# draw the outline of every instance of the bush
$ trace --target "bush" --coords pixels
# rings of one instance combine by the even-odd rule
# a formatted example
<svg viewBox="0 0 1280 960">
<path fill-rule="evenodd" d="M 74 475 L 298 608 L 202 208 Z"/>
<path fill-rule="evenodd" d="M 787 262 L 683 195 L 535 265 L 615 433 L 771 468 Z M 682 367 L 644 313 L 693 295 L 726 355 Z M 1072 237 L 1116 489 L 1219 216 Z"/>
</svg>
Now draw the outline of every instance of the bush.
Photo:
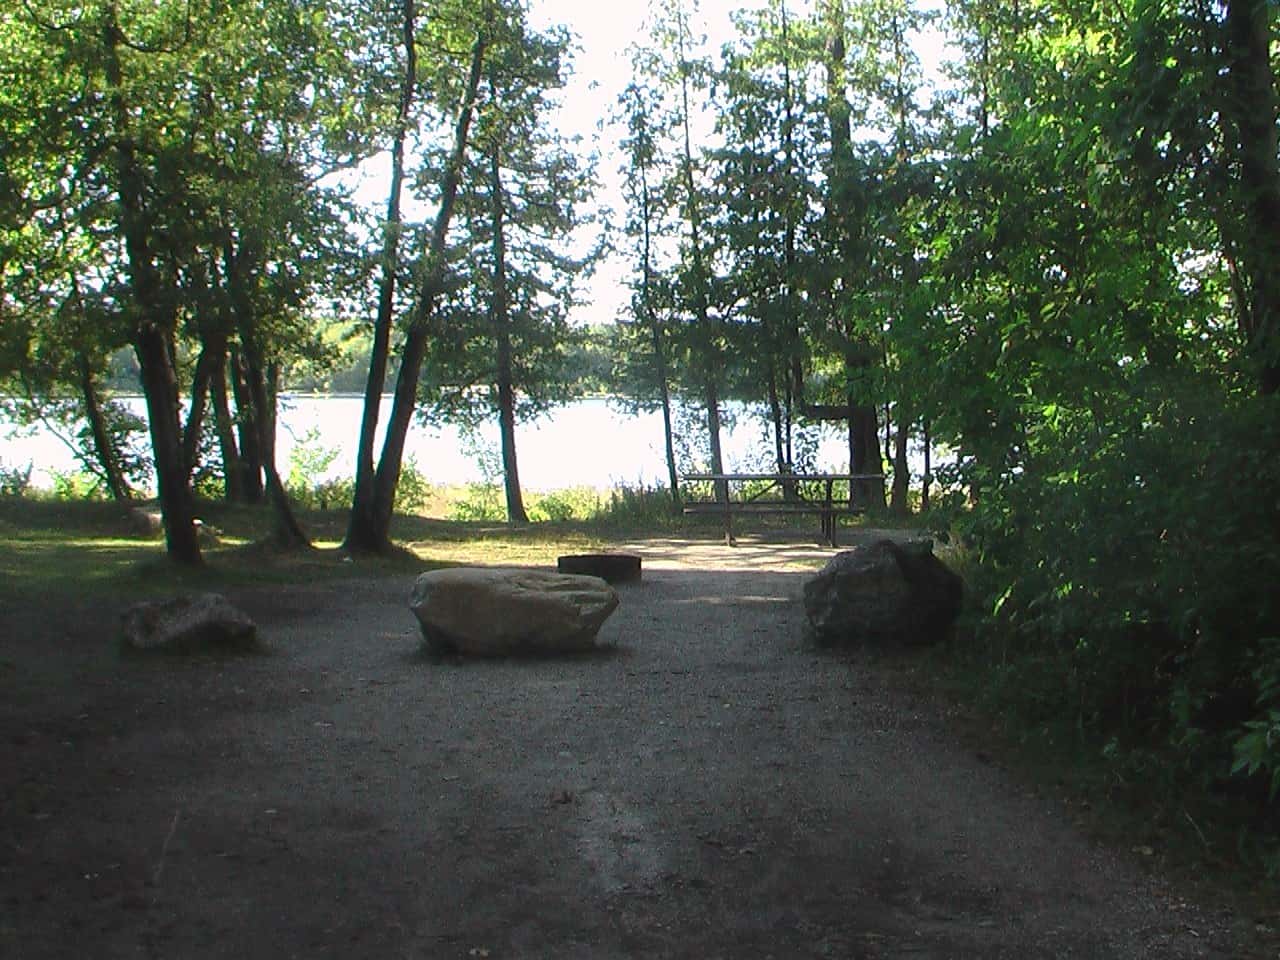
<svg viewBox="0 0 1280 960">
<path fill-rule="evenodd" d="M 23 468 L 5 466 L 4 461 L 0 461 L 0 498 L 15 498 L 24 496 L 30 488 L 30 480 L 33 468 L 30 462 Z"/>
<path fill-rule="evenodd" d="M 1274 831 L 1280 780 L 1280 647 L 1273 638 L 1280 634 L 1280 554 L 1273 539 L 1280 528 L 1280 429 L 1273 410 L 1250 393 L 1234 396 L 1217 385 L 1153 384 L 1149 395 L 1073 411 L 1058 407 L 1028 417 L 1025 447 L 1009 453 L 1005 462 L 961 465 L 959 481 L 976 486 L 975 502 L 950 493 L 938 512 L 970 558 L 967 659 L 981 672 L 986 703 L 1032 736 L 1052 738 L 1111 763 L 1120 778 L 1148 781 L 1152 789 L 1224 794 L 1262 804 L 1263 820 Z"/>
<path fill-rule="evenodd" d="M 99 501 L 107 499 L 107 491 L 100 478 L 86 471 L 62 472 L 54 471 L 52 475 L 54 481 L 51 493 L 52 499 L 59 501 Z"/>
<path fill-rule="evenodd" d="M 452 504 L 447 519 L 459 521 L 475 521 L 500 522 L 506 520 L 506 511 L 502 496 L 502 488 L 495 484 L 487 483 L 470 483 L 466 485 L 463 497 Z"/>
<path fill-rule="evenodd" d="M 598 514 L 599 519 L 611 524 L 622 526 L 660 529 L 669 528 L 675 524 L 677 516 L 670 491 L 662 487 L 632 486 L 622 485 L 612 488 L 607 502 Z"/>
</svg>

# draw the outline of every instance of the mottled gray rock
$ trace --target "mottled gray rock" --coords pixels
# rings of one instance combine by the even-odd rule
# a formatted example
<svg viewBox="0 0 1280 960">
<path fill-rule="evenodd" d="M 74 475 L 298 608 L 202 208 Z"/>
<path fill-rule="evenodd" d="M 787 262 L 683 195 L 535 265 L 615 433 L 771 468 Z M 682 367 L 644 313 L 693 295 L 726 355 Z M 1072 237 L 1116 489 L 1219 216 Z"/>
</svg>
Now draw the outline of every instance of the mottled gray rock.
<svg viewBox="0 0 1280 960">
<path fill-rule="evenodd" d="M 908 646 L 931 644 L 944 638 L 960 611 L 963 590 L 960 578 L 932 554 L 932 541 L 920 540 L 901 543 L 884 540 L 838 553 L 804 588 L 804 604 L 812 637 L 821 644 L 889 643 Z"/>
<path fill-rule="evenodd" d="M 123 614 L 123 641 L 126 647 L 137 650 L 159 650 L 188 651 L 213 648 L 243 648 L 253 645 L 256 639 L 256 625 L 248 616 L 220 595 L 211 593 L 192 596 L 183 596 L 167 600 L 142 602 L 129 607 Z"/>
<path fill-rule="evenodd" d="M 163 523 L 161 513 L 158 507 L 144 506 L 136 506 L 128 509 L 125 515 L 125 522 L 130 533 L 135 536 L 144 537 L 152 537 L 160 535 L 163 531 Z"/>
<path fill-rule="evenodd" d="M 593 649 L 599 628 L 619 604 L 617 594 L 604 580 L 595 577 L 516 569 L 476 568 L 453 568 L 423 573 L 415 583 L 410 604 L 429 647 L 436 652 L 457 652 L 480 656 L 540 653 L 565 653 Z"/>
</svg>

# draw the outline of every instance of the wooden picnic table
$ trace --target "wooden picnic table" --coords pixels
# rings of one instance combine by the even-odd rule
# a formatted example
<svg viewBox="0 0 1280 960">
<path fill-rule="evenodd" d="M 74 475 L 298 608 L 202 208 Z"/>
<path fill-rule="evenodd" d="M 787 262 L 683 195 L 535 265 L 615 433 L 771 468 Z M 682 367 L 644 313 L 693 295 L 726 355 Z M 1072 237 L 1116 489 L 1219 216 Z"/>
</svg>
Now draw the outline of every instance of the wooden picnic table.
<svg viewBox="0 0 1280 960">
<path fill-rule="evenodd" d="M 838 502 L 834 494 L 836 483 L 848 483 L 850 491 L 855 491 L 862 481 L 884 481 L 883 474 L 830 473 L 810 474 L 782 473 L 705 473 L 684 475 L 684 484 L 711 484 L 713 500 L 686 497 L 683 510 L 687 514 L 713 514 L 723 516 L 727 544 L 733 545 L 733 519 L 735 514 L 817 514 L 820 518 L 823 543 L 836 546 L 837 517 L 863 513 L 866 506 L 842 497 Z"/>
</svg>

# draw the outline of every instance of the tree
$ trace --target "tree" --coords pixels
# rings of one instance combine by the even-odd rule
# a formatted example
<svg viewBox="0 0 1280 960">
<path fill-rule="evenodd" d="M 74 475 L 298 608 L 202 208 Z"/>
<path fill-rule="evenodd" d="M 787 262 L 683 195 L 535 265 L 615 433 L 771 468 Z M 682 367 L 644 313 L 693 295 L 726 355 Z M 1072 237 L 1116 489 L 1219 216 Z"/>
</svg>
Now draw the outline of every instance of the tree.
<svg viewBox="0 0 1280 960">
<path fill-rule="evenodd" d="M 591 169 L 584 168 L 550 122 L 553 92 L 562 85 L 568 41 L 561 31 L 540 36 L 515 20 L 500 47 L 494 48 L 487 62 L 482 90 L 483 105 L 474 135 L 474 156 L 464 176 L 458 202 L 461 237 L 451 252 L 450 291 L 440 308 L 439 331 L 428 354 L 425 392 L 436 416 L 445 411 L 472 421 L 496 411 L 499 422 L 508 519 L 513 523 L 528 523 L 519 480 L 515 435 L 516 421 L 567 397 L 573 382 L 564 349 L 574 337 L 566 321 L 576 281 L 590 261 L 561 253 L 582 224 L 580 210 L 594 183 Z"/>
<path fill-rule="evenodd" d="M 627 234 L 637 241 L 636 263 L 638 276 L 632 285 L 631 312 L 634 324 L 635 350 L 625 351 L 629 359 L 638 354 L 650 360 L 648 365 L 633 364 L 639 374 L 639 388 L 646 390 L 652 382 L 662 414 L 664 450 L 673 509 L 680 510 L 681 504 L 673 427 L 671 382 L 672 366 L 670 336 L 664 314 L 670 301 L 670 290 L 664 290 L 655 267 L 654 237 L 662 228 L 662 203 L 656 194 L 655 173 L 658 146 L 651 124 L 659 112 L 653 89 L 632 82 L 619 100 L 628 135 L 621 141 L 627 157 L 625 187 L 628 203 Z"/>
<path fill-rule="evenodd" d="M 490 47 L 495 41 L 505 11 L 495 2 L 487 0 L 475 11 L 466 6 L 439 19 L 441 44 L 447 49 L 459 38 L 471 36 L 462 86 L 451 99 L 456 111 L 448 157 L 439 171 L 436 215 L 429 236 L 414 266 L 415 286 L 404 322 L 404 333 L 399 352 L 399 367 L 382 450 L 375 469 L 372 452 L 373 433 L 362 429 L 353 502 L 344 547 L 352 552 L 383 552 L 390 548 L 390 523 L 407 434 L 416 403 L 421 370 L 436 309 L 445 290 L 447 240 L 468 149 L 477 96 Z M 374 345 L 365 405 L 378 404 L 380 393 L 373 390 L 386 368 L 389 340 L 378 339 Z M 445 60 L 447 70 L 455 61 Z"/>
</svg>

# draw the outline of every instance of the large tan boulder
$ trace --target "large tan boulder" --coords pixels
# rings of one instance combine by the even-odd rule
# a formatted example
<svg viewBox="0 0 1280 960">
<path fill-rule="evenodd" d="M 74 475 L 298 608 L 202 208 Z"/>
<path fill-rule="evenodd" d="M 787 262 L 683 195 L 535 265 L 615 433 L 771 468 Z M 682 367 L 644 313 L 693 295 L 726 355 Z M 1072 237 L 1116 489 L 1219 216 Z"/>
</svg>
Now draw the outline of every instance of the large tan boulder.
<svg viewBox="0 0 1280 960">
<path fill-rule="evenodd" d="M 598 630 L 618 605 L 617 593 L 602 578 L 518 569 L 485 568 L 453 568 L 422 573 L 415 583 L 410 604 L 429 647 L 435 652 L 457 652 L 479 656 L 577 652 L 595 648 Z"/>
</svg>

